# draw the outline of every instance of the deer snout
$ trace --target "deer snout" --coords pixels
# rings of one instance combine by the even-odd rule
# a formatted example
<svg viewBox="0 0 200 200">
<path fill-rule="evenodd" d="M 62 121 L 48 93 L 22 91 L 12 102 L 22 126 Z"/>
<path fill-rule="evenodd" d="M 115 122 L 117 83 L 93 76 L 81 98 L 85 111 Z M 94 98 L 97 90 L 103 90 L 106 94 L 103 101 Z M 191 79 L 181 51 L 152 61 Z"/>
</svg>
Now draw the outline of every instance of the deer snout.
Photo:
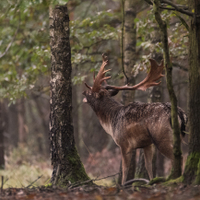
<svg viewBox="0 0 200 200">
<path fill-rule="evenodd" d="M 87 103 L 87 99 L 85 98 L 83 98 L 83 102 L 86 103 Z"/>
</svg>

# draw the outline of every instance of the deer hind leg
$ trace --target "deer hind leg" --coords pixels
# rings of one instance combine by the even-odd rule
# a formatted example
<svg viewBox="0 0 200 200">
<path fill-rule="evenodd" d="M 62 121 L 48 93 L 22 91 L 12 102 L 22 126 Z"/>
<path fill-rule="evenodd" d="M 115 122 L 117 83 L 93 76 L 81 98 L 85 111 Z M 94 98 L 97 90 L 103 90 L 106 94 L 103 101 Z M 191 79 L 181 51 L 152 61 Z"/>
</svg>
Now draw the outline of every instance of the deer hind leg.
<svg viewBox="0 0 200 200">
<path fill-rule="evenodd" d="M 122 185 L 124 185 L 124 182 L 125 184 L 127 178 L 128 172 L 130 165 L 132 156 L 131 151 L 127 151 L 127 150 L 121 148 L 122 160 Z"/>
<path fill-rule="evenodd" d="M 164 140 L 160 142 L 159 145 L 157 145 L 158 150 L 166 157 L 172 161 L 172 163 L 174 159 L 173 150 L 173 146 L 171 141 L 167 140 Z"/>
<path fill-rule="evenodd" d="M 148 146 L 144 148 L 143 147 L 144 152 L 145 166 L 147 170 L 150 180 L 153 179 L 152 165 L 152 161 L 154 152 L 154 148 L 153 145 L 150 145 Z"/>
</svg>

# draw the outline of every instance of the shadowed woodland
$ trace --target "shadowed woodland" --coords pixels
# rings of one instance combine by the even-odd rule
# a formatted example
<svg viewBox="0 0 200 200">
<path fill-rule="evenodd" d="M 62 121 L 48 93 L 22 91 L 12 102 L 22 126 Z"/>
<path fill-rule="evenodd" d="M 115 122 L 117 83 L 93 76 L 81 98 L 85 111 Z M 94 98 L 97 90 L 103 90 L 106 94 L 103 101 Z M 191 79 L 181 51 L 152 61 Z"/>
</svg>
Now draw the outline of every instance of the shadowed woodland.
<svg viewBox="0 0 200 200">
<path fill-rule="evenodd" d="M 31 1 L 19 0 L 1 0 L 0 5 L 0 141 L 0 194 L 2 198 L 59 199 L 69 198 L 86 199 L 109 199 L 114 198 L 129 199 L 167 199 L 171 198 L 186 199 L 200 196 L 199 190 L 200 178 L 200 121 L 199 117 L 200 107 L 200 93 L 198 93 L 200 82 L 200 16 L 200 0 L 189 1 L 183 0 L 170 1 L 166 0 L 105 0 L 101 1 L 93 0 L 35 0 Z M 90 90 L 94 83 L 93 73 L 97 75 L 102 64 L 102 56 L 104 52 L 108 59 L 106 78 L 112 76 L 105 84 L 120 86 L 132 86 L 142 81 L 150 71 L 150 59 L 154 59 L 159 64 L 163 62 L 163 77 L 159 79 L 161 83 L 153 87 L 148 87 L 146 91 L 136 90 L 123 90 L 113 97 L 116 101 L 126 106 L 131 102 L 162 103 L 170 102 L 171 117 L 167 126 L 173 130 L 173 154 L 175 159 L 173 163 L 155 148 L 153 159 L 153 179 L 149 181 L 149 176 L 146 169 L 143 149 L 131 150 L 131 163 L 126 180 L 127 184 L 121 185 L 122 179 L 123 164 L 120 149 L 115 143 L 110 135 L 105 132 L 95 113 L 89 105 L 83 102 L 84 97 L 83 92 Z M 188 124 L 184 123 L 184 137 L 182 137 L 177 115 L 181 113 L 177 106 L 184 110 L 188 118 Z"/>
</svg>

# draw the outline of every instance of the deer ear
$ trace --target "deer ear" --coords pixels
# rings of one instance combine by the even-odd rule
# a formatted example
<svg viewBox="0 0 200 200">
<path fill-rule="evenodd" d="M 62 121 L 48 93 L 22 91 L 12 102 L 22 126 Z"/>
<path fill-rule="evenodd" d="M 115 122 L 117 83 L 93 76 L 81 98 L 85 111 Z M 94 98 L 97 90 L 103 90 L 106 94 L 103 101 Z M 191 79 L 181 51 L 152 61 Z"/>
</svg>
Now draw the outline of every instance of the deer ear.
<svg viewBox="0 0 200 200">
<path fill-rule="evenodd" d="M 119 90 L 111 89 L 113 90 L 110 90 L 108 91 L 110 96 L 114 96 L 118 94 Z"/>
<path fill-rule="evenodd" d="M 105 91 L 104 90 L 100 90 L 97 95 L 97 98 L 100 98 L 104 96 L 105 95 Z"/>
</svg>

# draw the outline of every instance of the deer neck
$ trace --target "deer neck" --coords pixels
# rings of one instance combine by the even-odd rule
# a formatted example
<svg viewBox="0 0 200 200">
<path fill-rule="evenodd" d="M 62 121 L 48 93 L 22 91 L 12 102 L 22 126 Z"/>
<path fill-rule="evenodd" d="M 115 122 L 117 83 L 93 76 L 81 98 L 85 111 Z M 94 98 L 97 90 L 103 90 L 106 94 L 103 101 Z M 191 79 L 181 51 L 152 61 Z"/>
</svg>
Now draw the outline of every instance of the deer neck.
<svg viewBox="0 0 200 200">
<path fill-rule="evenodd" d="M 100 122 L 100 123 L 106 132 L 113 137 L 113 131 L 112 120 L 119 112 L 119 110 L 124 106 L 110 97 L 104 97 L 103 99 L 97 100 L 98 101 L 94 103 L 96 104 L 91 105 L 98 118 Z"/>
</svg>

